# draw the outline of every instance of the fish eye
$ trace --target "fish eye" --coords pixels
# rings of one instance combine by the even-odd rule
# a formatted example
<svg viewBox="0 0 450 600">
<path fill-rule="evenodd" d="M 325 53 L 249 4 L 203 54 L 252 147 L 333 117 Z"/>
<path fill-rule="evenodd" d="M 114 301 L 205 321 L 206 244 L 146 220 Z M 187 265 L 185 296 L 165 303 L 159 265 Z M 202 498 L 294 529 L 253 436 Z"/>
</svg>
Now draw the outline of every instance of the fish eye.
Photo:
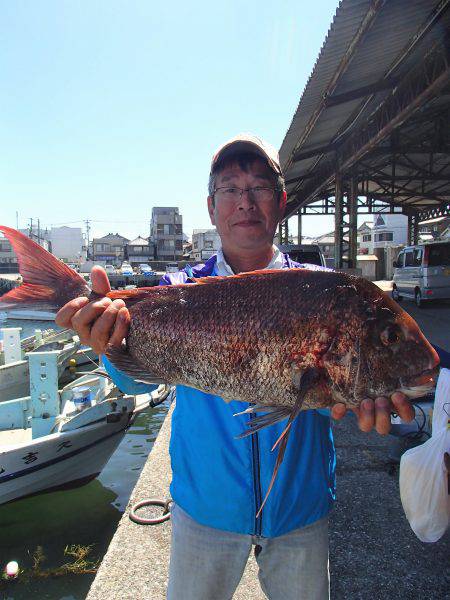
<svg viewBox="0 0 450 600">
<path fill-rule="evenodd" d="M 381 332 L 380 337 L 382 343 L 387 346 L 394 344 L 400 341 L 400 331 L 395 327 L 387 327 Z"/>
</svg>

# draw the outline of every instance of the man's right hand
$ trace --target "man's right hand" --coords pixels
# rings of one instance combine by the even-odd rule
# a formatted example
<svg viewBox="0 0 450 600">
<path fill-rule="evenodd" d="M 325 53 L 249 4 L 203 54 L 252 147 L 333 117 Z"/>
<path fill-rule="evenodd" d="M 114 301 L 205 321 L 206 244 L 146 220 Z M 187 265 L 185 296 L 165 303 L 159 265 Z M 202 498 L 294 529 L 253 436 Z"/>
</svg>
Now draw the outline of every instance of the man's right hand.
<svg viewBox="0 0 450 600">
<path fill-rule="evenodd" d="M 82 343 L 90 346 L 98 354 L 103 354 L 108 344 L 119 346 L 128 333 L 130 318 L 129 312 L 123 300 L 118 299 L 113 301 L 106 297 L 91 302 L 85 297 L 80 297 L 70 301 L 61 308 L 56 316 L 55 323 L 61 327 L 73 329 L 78 335 Z M 91 272 L 92 290 L 98 294 L 105 295 L 111 290 L 107 274 L 102 267 L 94 266 Z"/>
</svg>

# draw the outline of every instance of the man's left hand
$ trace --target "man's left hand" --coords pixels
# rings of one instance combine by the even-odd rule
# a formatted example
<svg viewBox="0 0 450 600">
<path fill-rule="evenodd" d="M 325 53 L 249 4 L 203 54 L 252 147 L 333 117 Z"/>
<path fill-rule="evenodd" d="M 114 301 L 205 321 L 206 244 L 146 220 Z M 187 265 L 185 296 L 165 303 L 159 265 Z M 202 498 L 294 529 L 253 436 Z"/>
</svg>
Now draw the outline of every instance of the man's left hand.
<svg viewBox="0 0 450 600">
<path fill-rule="evenodd" d="M 370 399 L 363 400 L 359 408 L 352 408 L 357 417 L 359 428 L 365 432 L 371 431 L 374 426 L 378 433 L 384 435 L 388 434 L 391 428 L 391 412 L 394 412 L 400 416 L 402 420 L 408 422 L 412 421 L 415 415 L 414 409 L 407 397 L 402 392 L 395 392 L 389 399 L 385 397 L 379 397 L 374 401 Z M 339 420 L 347 413 L 347 407 L 342 403 L 335 404 L 331 411 L 332 418 Z"/>
</svg>

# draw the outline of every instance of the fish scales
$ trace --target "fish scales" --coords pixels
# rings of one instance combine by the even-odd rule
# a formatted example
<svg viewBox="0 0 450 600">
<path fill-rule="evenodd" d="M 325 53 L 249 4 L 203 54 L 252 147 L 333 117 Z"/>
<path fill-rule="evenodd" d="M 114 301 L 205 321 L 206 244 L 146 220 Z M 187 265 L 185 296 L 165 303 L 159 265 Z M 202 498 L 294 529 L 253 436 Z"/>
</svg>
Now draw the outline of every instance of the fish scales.
<svg viewBox="0 0 450 600">
<path fill-rule="evenodd" d="M 294 406 L 297 401 L 304 373 L 314 368 L 317 373 L 314 384 L 304 395 L 302 409 L 324 407 L 343 401 L 348 406 L 357 406 L 364 397 L 375 397 L 399 388 L 398 373 L 387 367 L 393 353 L 378 340 L 379 332 L 391 323 L 401 330 L 411 328 L 407 315 L 372 283 L 341 273 L 293 269 L 268 272 L 257 272 L 229 278 L 211 278 L 209 283 L 161 288 L 131 308 L 131 325 L 127 343 L 128 351 L 143 371 L 149 371 L 165 380 L 194 387 L 230 399 L 237 399 L 262 405 Z M 431 367 L 421 344 L 428 344 L 418 329 L 404 345 L 408 345 L 413 365 L 398 356 L 408 376 Z M 421 363 L 418 370 L 414 357 Z"/>
</svg>

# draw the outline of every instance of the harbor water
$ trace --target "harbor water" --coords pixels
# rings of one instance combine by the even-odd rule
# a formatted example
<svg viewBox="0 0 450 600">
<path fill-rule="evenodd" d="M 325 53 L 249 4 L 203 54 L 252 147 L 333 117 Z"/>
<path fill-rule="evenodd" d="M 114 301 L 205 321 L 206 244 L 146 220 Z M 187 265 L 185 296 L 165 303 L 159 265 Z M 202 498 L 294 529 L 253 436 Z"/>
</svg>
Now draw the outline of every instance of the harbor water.
<svg viewBox="0 0 450 600">
<path fill-rule="evenodd" d="M 0 506 L 0 568 L 2 572 L 9 561 L 17 561 L 20 568 L 28 570 L 32 567 L 37 548 L 41 548 L 45 558 L 41 564 L 41 571 L 55 569 L 74 560 L 63 552 L 70 545 L 93 546 L 88 558 L 94 561 L 102 558 L 105 553 L 155 439 L 168 408 L 163 404 L 155 409 L 149 408 L 138 416 L 97 479 L 81 487 L 37 495 Z M 83 600 L 86 596 L 95 574 L 74 574 L 55 577 L 20 577 L 14 581 L 0 580 L 0 600 Z M 56 327 L 52 322 L 8 321 L 0 323 L 0 327 L 22 327 L 22 337 L 32 335 L 37 327 L 43 330 Z M 125 556 L 123 568 L 127 568 Z"/>
</svg>

